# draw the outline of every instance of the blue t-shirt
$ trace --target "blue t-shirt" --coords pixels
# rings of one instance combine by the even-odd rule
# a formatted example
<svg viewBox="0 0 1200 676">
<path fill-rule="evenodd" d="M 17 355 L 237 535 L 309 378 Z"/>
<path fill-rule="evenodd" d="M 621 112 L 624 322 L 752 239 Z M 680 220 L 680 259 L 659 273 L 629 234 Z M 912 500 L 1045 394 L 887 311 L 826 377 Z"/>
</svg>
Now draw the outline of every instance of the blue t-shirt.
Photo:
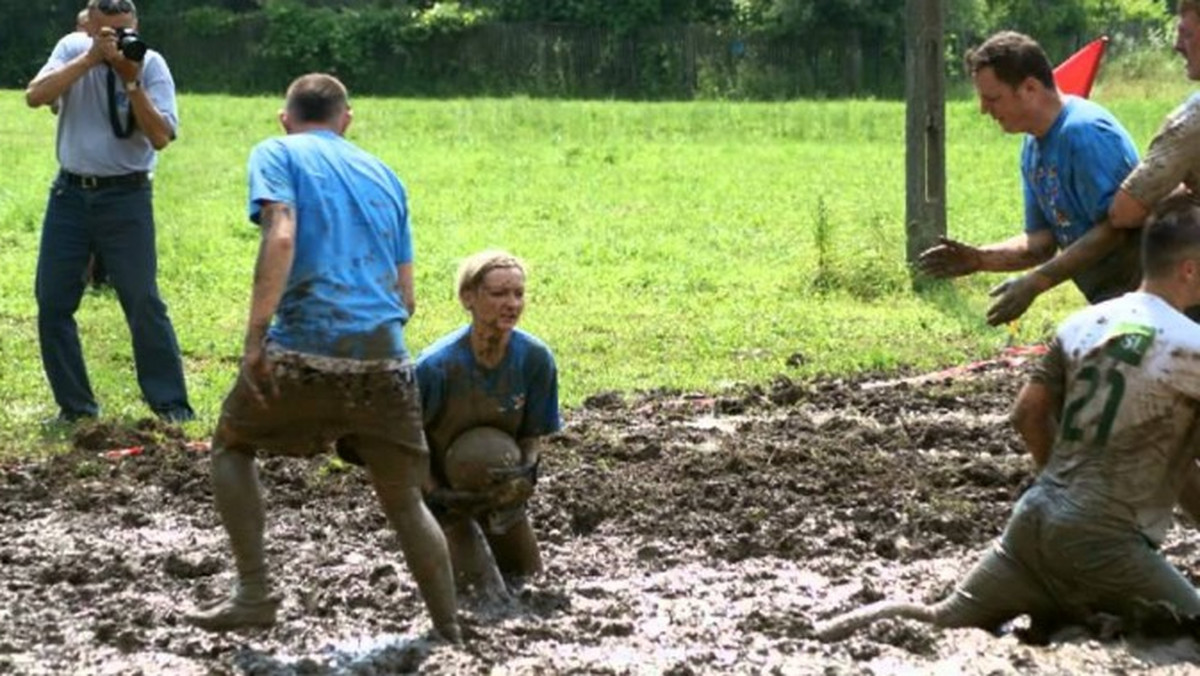
<svg viewBox="0 0 1200 676">
<path fill-rule="evenodd" d="M 1091 101 L 1069 96 L 1054 124 L 1041 139 L 1027 134 L 1023 145 L 1021 162 L 1025 194 L 1025 231 L 1030 232 L 1051 229 L 1060 248 L 1066 247 L 1087 232 L 1096 223 L 1105 219 L 1114 196 L 1124 179 L 1138 163 L 1137 150 L 1129 134 L 1107 110 Z"/>
<path fill-rule="evenodd" d="M 460 433 L 478 426 L 491 426 L 506 432 L 518 440 L 550 434 L 561 429 L 557 384 L 557 369 L 551 351 L 541 340 L 519 329 L 513 329 L 505 356 L 494 369 L 485 368 L 477 363 L 470 345 L 470 326 L 465 326 L 441 338 L 421 353 L 417 360 L 417 374 L 422 401 L 427 442 L 436 460 Z"/>
<path fill-rule="evenodd" d="M 283 348 L 309 354 L 360 360 L 407 358 L 402 329 L 409 316 L 398 290 L 398 265 L 412 262 L 413 252 L 405 190 L 397 177 L 385 164 L 332 131 L 320 130 L 277 137 L 257 144 L 249 158 L 249 218 L 259 224 L 263 202 L 283 202 L 296 208 L 297 230 L 294 260 L 286 287 L 268 337 Z"/>
<path fill-rule="evenodd" d="M 1105 108 L 1085 99 L 1068 96 L 1058 117 L 1043 138 L 1026 135 L 1022 150 L 1021 165 L 1024 187 L 1026 233 L 1050 230 L 1060 250 L 1067 247 L 1086 233 L 1097 223 L 1106 219 L 1110 205 L 1123 180 L 1138 164 L 1137 150 L 1129 134 Z M 1131 238 L 1128 245 L 1075 277 L 1076 284 L 1092 303 L 1132 290 L 1140 276 L 1137 238 Z"/>
</svg>

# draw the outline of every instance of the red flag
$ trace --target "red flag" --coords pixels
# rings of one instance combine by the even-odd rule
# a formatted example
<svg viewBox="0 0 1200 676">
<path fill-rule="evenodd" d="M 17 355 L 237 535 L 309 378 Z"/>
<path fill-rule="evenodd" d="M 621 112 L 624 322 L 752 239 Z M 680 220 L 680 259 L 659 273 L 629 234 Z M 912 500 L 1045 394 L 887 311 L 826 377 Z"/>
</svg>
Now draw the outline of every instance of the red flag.
<svg viewBox="0 0 1200 676">
<path fill-rule="evenodd" d="M 1063 94 L 1071 94 L 1087 98 L 1090 93 L 1108 42 L 1108 36 L 1103 36 L 1089 43 L 1069 57 L 1054 70 L 1054 76 L 1059 89 Z"/>
</svg>

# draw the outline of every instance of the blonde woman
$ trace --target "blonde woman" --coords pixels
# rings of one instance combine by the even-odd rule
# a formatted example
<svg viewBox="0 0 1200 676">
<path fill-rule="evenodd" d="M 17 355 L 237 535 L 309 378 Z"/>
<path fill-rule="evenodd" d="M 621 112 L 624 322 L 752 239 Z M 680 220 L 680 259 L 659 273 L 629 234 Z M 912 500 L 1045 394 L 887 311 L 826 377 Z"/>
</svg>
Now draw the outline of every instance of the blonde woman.
<svg viewBox="0 0 1200 676">
<path fill-rule="evenodd" d="M 538 477 L 540 438 L 560 430 L 556 365 L 551 351 L 541 340 L 517 328 L 525 305 L 526 270 L 521 260 L 504 251 L 483 251 L 465 259 L 457 276 L 457 295 L 472 321 L 436 341 L 418 357 L 417 372 L 422 401 L 426 439 L 431 450 L 431 477 L 426 486 L 427 498 L 445 531 L 456 576 L 461 586 L 474 585 L 484 597 L 504 597 L 507 591 L 500 574 L 515 582 L 542 571 L 540 552 L 525 504 Z M 483 446 L 464 449 L 476 457 L 510 455 L 518 461 L 505 468 L 490 470 L 487 490 L 464 491 L 448 481 L 455 468 L 447 466 L 447 451 L 456 444 Z"/>
</svg>

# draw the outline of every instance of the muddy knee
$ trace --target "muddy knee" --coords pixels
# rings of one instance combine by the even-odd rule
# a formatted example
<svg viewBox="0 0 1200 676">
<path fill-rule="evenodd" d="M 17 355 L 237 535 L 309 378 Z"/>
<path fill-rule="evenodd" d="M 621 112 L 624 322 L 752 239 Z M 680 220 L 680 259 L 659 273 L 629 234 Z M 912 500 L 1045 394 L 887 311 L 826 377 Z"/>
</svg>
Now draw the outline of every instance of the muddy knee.
<svg viewBox="0 0 1200 676">
<path fill-rule="evenodd" d="M 507 528 L 498 532 L 489 529 L 487 535 L 488 542 L 501 572 L 507 576 L 528 577 L 541 573 L 543 569 L 543 565 L 537 540 L 527 513 L 522 507 L 515 515 L 509 517 L 512 521 Z"/>
<path fill-rule="evenodd" d="M 941 628 L 976 628 L 995 633 L 1006 623 L 1020 614 L 1007 609 L 993 608 L 957 591 L 949 597 L 929 607 L 929 622 Z"/>
</svg>

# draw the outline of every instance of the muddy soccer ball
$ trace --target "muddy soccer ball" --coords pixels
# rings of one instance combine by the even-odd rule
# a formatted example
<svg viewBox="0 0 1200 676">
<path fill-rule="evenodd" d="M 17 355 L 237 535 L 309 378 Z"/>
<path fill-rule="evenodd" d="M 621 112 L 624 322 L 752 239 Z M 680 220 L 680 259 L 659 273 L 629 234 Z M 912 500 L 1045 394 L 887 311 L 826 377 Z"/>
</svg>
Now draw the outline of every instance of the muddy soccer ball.
<svg viewBox="0 0 1200 676">
<path fill-rule="evenodd" d="M 491 427 L 477 427 L 463 433 L 456 438 L 446 451 L 444 465 L 446 477 L 452 489 L 466 491 L 485 491 L 495 483 L 488 470 L 516 466 L 520 461 L 521 453 L 515 441 L 510 435 Z"/>
</svg>

